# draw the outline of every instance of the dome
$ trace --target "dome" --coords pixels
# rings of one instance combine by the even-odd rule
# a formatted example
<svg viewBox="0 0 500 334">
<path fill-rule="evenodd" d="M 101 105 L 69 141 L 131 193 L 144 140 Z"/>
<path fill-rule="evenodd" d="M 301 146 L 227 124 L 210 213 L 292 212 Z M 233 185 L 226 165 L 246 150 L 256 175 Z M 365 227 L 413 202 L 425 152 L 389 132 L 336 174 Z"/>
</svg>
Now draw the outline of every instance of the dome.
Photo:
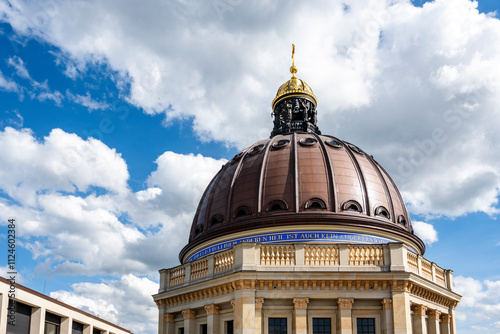
<svg viewBox="0 0 500 334">
<path fill-rule="evenodd" d="M 291 242 L 357 243 L 374 244 L 401 242 L 416 253 L 423 254 L 425 250 L 423 242 L 414 234 L 411 221 L 400 193 L 391 177 L 372 157 L 357 146 L 332 136 L 322 135 L 317 126 L 316 109 L 317 101 L 310 87 L 295 76 L 297 70 L 294 64 L 291 68 L 293 78 L 281 85 L 273 102 L 274 127 L 269 139 L 262 140 L 236 154 L 229 162 L 225 164 L 209 184 L 201 199 L 192 224 L 188 244 L 179 254 L 182 263 L 193 261 L 206 255 L 230 248 L 237 242 L 266 242 L 270 243 Z"/>
</svg>

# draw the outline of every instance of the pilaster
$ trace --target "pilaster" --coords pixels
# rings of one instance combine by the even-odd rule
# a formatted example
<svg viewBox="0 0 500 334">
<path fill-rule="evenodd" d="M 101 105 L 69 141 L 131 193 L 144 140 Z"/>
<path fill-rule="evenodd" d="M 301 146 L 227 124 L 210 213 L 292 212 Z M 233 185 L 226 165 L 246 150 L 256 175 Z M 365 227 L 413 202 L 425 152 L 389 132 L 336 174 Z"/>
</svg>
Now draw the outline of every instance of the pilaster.
<svg viewBox="0 0 500 334">
<path fill-rule="evenodd" d="M 443 314 L 441 315 L 440 332 L 442 334 L 450 334 L 450 328 L 451 316 L 448 314 Z"/>
<path fill-rule="evenodd" d="M 264 298 L 256 298 L 255 301 L 255 333 L 258 334 L 262 333 L 262 321 L 263 323 L 262 314 L 262 310 L 264 302 Z"/>
<path fill-rule="evenodd" d="M 163 319 L 164 325 L 162 329 L 163 329 L 163 332 L 160 332 L 159 330 L 159 334 L 175 334 L 175 315 L 171 313 L 167 313 L 163 315 Z M 160 321 L 162 320 L 161 318 Z"/>
<path fill-rule="evenodd" d="M 211 304 L 204 307 L 206 311 L 207 317 L 207 334 L 218 334 L 220 333 L 219 329 L 220 325 L 220 306 L 219 306 L 215 304 Z"/>
<path fill-rule="evenodd" d="M 436 310 L 430 310 L 429 313 L 429 329 L 428 333 L 431 334 L 440 334 L 440 320 L 441 312 Z"/>
<path fill-rule="evenodd" d="M 30 329 L 29 333 L 32 334 L 44 334 L 45 316 L 45 308 L 37 307 L 33 307 L 32 310 L 30 322 Z"/>
<path fill-rule="evenodd" d="M 254 325 L 255 327 L 255 290 L 247 289 L 235 290 L 234 311 L 234 328 L 235 334 L 255 334 Z"/>
<path fill-rule="evenodd" d="M 294 306 L 293 315 L 293 334 L 307 334 L 307 305 L 309 302 L 309 298 L 294 298 L 293 301 Z"/>
<path fill-rule="evenodd" d="M 382 304 L 381 319 L 381 330 L 382 334 L 392 334 L 394 333 L 393 322 L 393 303 L 392 299 L 382 299 L 381 304 Z"/>
<path fill-rule="evenodd" d="M 426 315 L 427 307 L 426 307 L 422 305 L 414 305 L 413 308 L 413 334 L 427 334 L 426 317 Z"/>
<path fill-rule="evenodd" d="M 183 310 L 182 313 L 184 320 L 184 334 L 197 334 L 196 327 L 196 311 L 191 309 L 186 309 L 188 310 Z"/>
<path fill-rule="evenodd" d="M 337 333 L 342 334 L 353 334 L 352 321 L 352 306 L 354 302 L 354 298 L 338 298 L 337 302 L 338 306 L 337 315 Z"/>
<path fill-rule="evenodd" d="M 411 310 L 410 305 L 409 292 L 403 287 L 398 288 L 393 288 L 392 291 L 393 318 L 393 326 L 394 334 L 404 334 L 411 333 L 412 328 L 411 319 Z"/>
</svg>

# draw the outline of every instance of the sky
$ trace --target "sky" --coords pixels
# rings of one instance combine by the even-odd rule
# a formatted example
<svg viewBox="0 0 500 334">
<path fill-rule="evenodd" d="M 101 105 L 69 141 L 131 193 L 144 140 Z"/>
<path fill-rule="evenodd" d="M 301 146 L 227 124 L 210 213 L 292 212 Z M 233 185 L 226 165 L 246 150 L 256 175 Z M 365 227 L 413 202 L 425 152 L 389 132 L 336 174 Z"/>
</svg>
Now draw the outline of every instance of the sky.
<svg viewBox="0 0 500 334">
<path fill-rule="evenodd" d="M 139 333 L 157 333 L 157 309 L 150 296 L 158 290 L 158 270 L 178 265 L 178 251 L 185 245 L 196 206 L 207 184 L 223 164 L 242 149 L 271 134 L 271 103 L 278 87 L 289 78 L 291 43 L 296 44 L 297 75 L 310 85 L 318 99 L 318 125 L 322 132 L 356 144 L 375 158 L 395 180 L 408 207 L 417 234 L 426 242 L 425 258 L 454 271 L 455 290 L 464 296 L 456 311 L 458 333 L 500 333 L 500 202 L 500 65 L 500 3 L 495 0 L 437 0 L 430 2 L 417 0 L 281 1 L 274 0 L 148 1 L 0 0 L 0 231 L 5 260 L 0 262 L 0 275 L 7 272 L 7 225 L 10 218 L 16 219 L 16 266 L 20 283 Z"/>
</svg>

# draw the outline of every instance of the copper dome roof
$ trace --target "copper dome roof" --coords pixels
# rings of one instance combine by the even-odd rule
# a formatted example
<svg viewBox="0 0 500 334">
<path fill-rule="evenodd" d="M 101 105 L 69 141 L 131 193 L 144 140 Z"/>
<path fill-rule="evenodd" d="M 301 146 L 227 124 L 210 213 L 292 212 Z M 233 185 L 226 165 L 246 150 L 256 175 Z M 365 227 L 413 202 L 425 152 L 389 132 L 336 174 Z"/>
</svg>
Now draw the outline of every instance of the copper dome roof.
<svg viewBox="0 0 500 334">
<path fill-rule="evenodd" d="M 273 103 L 274 126 L 270 139 L 263 140 L 240 152 L 224 165 L 208 186 L 200 202 L 190 231 L 189 242 L 180 253 L 181 262 L 189 261 L 220 250 L 242 241 L 261 240 L 258 233 L 277 233 L 289 230 L 324 232 L 345 230 L 358 239 L 372 243 L 403 242 L 414 250 L 423 254 L 425 249 L 423 242 L 414 234 L 411 222 L 403 200 L 395 184 L 386 171 L 369 155 L 356 146 L 331 136 L 322 135 L 317 125 L 316 99 L 309 86 L 295 76 L 296 69 L 293 46 L 292 57 L 294 61 L 290 70 L 293 75 L 290 80 L 281 86 Z M 328 240 L 325 242 L 345 242 L 341 240 Z M 306 234 L 301 242 L 308 242 Z M 343 232 L 334 236 L 342 237 Z"/>
<path fill-rule="evenodd" d="M 369 155 L 356 146 L 335 137 L 302 132 L 275 135 L 270 139 L 260 141 L 239 153 L 226 163 L 210 183 L 200 201 L 192 226 L 188 244 L 181 252 L 181 257 L 194 246 L 221 235 L 273 226 L 318 224 L 326 225 L 361 226 L 398 235 L 410 240 L 419 247 L 422 254 L 425 248 L 421 240 L 413 234 L 411 221 L 399 191 L 387 172 Z"/>
</svg>

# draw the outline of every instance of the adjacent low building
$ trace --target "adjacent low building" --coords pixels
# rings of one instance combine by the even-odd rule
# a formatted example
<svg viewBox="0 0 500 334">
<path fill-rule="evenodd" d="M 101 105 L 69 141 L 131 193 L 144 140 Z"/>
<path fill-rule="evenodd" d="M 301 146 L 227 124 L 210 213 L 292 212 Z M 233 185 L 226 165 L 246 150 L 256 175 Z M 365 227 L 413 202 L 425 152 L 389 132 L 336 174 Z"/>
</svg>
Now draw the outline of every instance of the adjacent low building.
<svg viewBox="0 0 500 334">
<path fill-rule="evenodd" d="M 7 279 L 0 277 L 0 334 L 130 334 L 132 333 L 128 330 L 57 300 L 18 284 L 13 284 Z M 9 295 L 15 297 L 9 299 Z"/>
</svg>

